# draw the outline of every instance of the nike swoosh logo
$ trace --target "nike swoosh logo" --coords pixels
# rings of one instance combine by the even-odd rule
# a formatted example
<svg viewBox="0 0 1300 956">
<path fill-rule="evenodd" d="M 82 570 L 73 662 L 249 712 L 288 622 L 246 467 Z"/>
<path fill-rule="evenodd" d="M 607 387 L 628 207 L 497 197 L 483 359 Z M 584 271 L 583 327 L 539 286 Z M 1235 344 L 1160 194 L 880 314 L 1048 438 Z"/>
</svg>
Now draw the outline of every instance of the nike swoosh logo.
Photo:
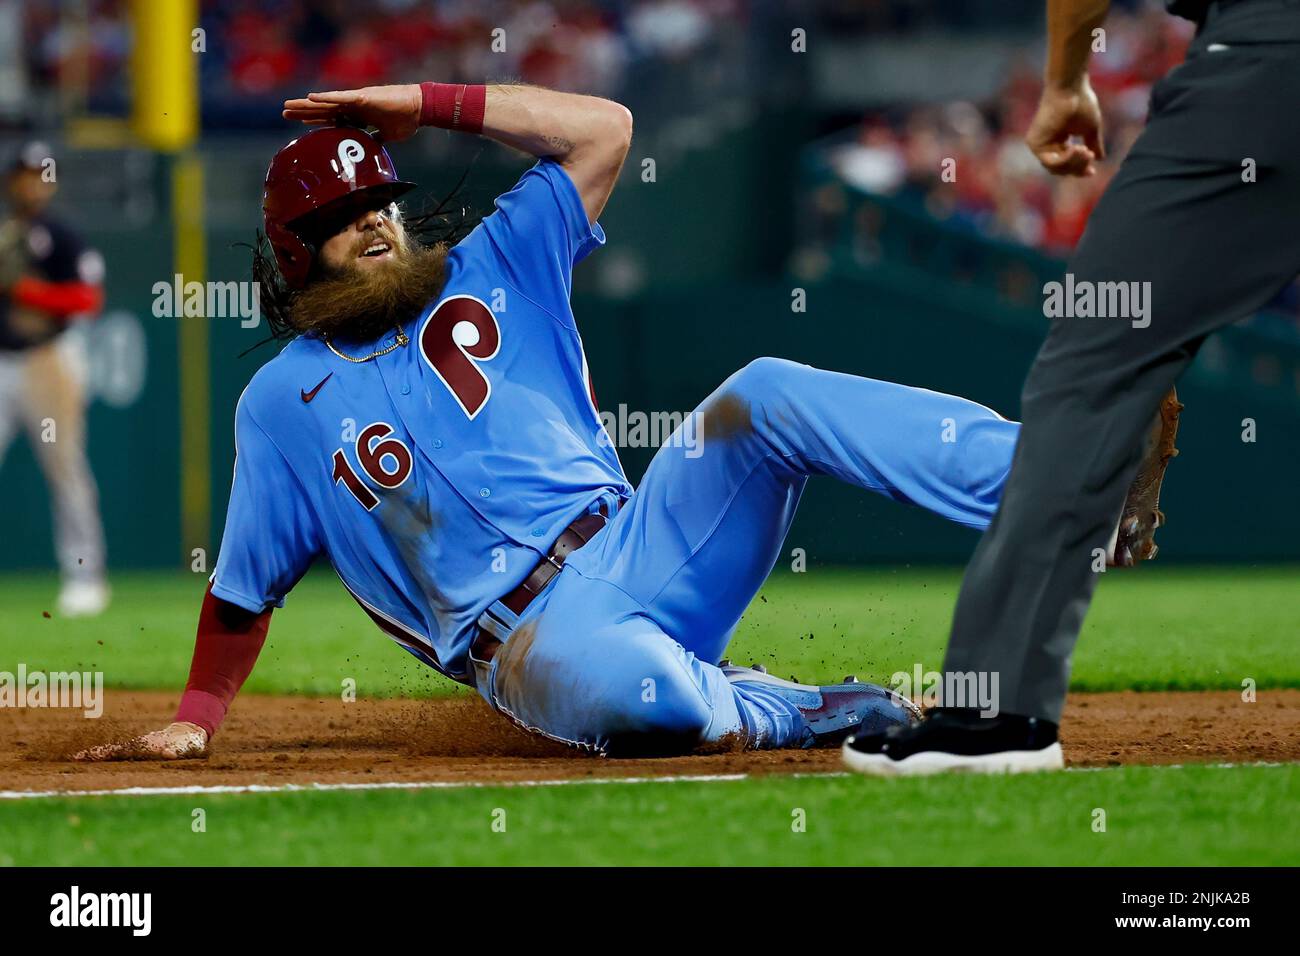
<svg viewBox="0 0 1300 956">
<path fill-rule="evenodd" d="M 310 391 L 300 390 L 301 398 L 304 403 L 309 403 L 315 398 L 317 394 L 327 381 L 331 378 L 333 373 L 331 372 L 312 389 Z"/>
</svg>

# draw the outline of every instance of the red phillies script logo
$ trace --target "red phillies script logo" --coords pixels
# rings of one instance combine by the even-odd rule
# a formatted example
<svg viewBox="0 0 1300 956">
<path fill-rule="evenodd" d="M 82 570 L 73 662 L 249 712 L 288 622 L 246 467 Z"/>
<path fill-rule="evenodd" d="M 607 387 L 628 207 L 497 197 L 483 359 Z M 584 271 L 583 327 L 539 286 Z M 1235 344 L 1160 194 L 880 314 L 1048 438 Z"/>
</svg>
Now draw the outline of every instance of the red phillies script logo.
<svg viewBox="0 0 1300 956">
<path fill-rule="evenodd" d="M 500 344 L 500 331 L 495 317 L 485 303 L 471 295 L 455 295 L 441 302 L 426 322 L 420 335 L 420 349 L 425 359 L 456 399 L 471 421 L 489 400 L 492 386 L 477 363 L 491 359 L 497 354 Z"/>
</svg>

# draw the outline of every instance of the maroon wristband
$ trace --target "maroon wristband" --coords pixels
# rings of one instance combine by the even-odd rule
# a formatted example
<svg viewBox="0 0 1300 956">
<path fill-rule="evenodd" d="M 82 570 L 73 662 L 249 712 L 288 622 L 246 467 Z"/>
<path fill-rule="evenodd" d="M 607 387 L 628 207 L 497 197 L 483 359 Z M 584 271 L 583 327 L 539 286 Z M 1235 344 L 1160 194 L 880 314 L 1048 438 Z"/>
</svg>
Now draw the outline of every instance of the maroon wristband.
<svg viewBox="0 0 1300 956">
<path fill-rule="evenodd" d="M 184 691 L 174 721 L 192 723 L 204 729 L 210 741 L 224 719 L 228 708 L 227 702 L 215 695 L 206 691 L 191 688 Z"/>
<path fill-rule="evenodd" d="M 474 133 L 481 133 L 485 113 L 486 95 L 486 85 L 451 84 L 431 82 L 420 83 L 422 98 L 420 125 Z"/>
</svg>

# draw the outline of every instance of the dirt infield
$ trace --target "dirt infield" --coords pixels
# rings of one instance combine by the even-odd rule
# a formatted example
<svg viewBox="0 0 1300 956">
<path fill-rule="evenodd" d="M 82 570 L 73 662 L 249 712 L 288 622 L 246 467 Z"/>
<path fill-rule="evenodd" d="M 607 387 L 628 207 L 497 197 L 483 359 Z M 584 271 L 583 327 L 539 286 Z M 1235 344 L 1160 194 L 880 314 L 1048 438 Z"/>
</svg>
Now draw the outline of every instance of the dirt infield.
<svg viewBox="0 0 1300 956">
<path fill-rule="evenodd" d="M 728 752 L 658 760 L 607 760 L 580 754 L 514 729 L 476 698 L 344 702 L 295 697 L 241 696 L 207 758 L 162 763 L 131 761 L 102 764 L 76 763 L 68 755 L 83 747 L 166 725 L 177 700 L 171 693 L 107 691 L 103 718 L 88 721 L 76 710 L 0 709 L 0 790 L 39 791 L 259 784 L 263 785 L 437 781 L 491 783 L 644 776 L 832 772 L 840 769 L 837 751 Z M 1067 711 L 1063 736 L 1068 763 L 1077 766 L 1211 762 L 1300 761 L 1300 689 L 1262 691 L 1256 703 L 1244 703 L 1237 692 L 1110 693 L 1073 695 Z"/>
</svg>

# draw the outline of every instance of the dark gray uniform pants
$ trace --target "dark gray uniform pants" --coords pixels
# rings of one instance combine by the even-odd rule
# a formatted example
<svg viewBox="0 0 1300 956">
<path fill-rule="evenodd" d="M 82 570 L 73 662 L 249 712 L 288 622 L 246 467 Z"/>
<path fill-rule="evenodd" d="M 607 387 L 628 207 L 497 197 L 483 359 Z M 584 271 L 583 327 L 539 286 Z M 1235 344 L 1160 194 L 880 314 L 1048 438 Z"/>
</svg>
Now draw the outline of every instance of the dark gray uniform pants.
<svg viewBox="0 0 1300 956">
<path fill-rule="evenodd" d="M 1300 269 L 1300 4 L 1286 0 L 1248 0 L 1205 22 L 1186 61 L 1154 87 L 1148 124 L 1099 203 L 1067 271 L 1079 282 L 1150 282 L 1149 325 L 1137 327 L 1127 318 L 1057 318 L 1028 376 L 1022 395 L 1022 430 L 998 513 L 981 540 L 961 587 L 945 668 L 948 672 L 999 672 L 1001 711 L 1059 721 L 1067 690 L 1071 655 L 1096 583 L 1093 549 L 1106 548 L 1137 467 L 1143 440 L 1161 398 L 1190 362 L 1207 334 L 1264 306 Z"/>
</svg>

